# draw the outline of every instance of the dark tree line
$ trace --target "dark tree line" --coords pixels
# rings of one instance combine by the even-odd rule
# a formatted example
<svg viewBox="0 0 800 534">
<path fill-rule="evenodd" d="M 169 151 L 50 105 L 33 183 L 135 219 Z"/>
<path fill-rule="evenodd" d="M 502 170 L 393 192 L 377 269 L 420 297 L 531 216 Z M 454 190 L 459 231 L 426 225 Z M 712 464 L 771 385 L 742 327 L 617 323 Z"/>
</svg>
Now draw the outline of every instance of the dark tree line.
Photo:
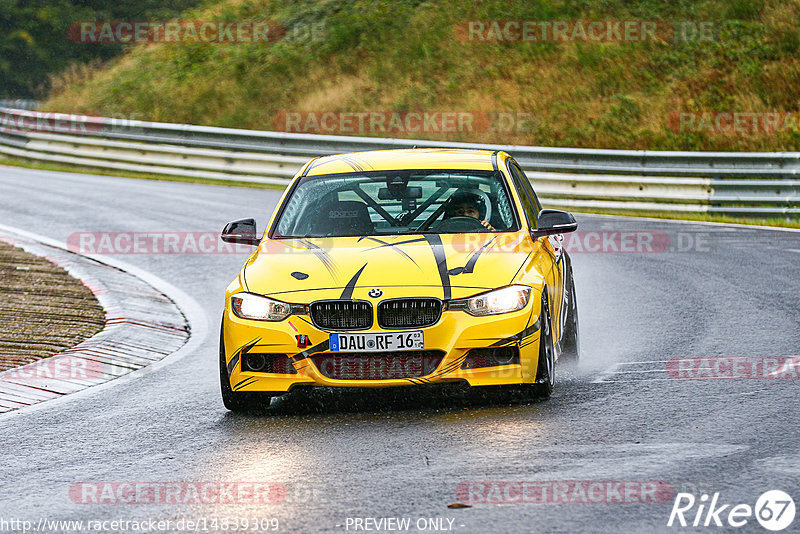
<svg viewBox="0 0 800 534">
<path fill-rule="evenodd" d="M 124 44 L 90 44 L 72 41 L 68 35 L 70 25 L 83 21 L 168 20 L 177 17 L 183 10 L 202 4 L 203 0 L 0 0 L 0 98 L 40 98 L 46 95 L 48 88 L 48 76 L 60 72 L 73 63 L 82 63 L 97 59 L 106 60 L 122 52 Z"/>
</svg>

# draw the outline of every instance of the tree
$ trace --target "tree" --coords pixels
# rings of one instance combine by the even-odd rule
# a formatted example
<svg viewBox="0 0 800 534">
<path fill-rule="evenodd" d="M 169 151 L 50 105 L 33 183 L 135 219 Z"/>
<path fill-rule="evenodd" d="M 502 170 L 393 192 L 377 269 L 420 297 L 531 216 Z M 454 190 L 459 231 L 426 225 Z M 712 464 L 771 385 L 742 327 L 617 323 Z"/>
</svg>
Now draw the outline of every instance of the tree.
<svg viewBox="0 0 800 534">
<path fill-rule="evenodd" d="M 33 98 L 45 96 L 49 88 L 48 78 L 75 63 L 85 63 L 95 59 L 107 60 L 123 52 L 125 47 L 134 45 L 82 43 L 71 40 L 68 36 L 70 25 L 83 21 L 136 21 L 169 20 L 177 17 L 185 10 L 200 4 L 202 0 L 173 0 L 167 4 L 159 0 L 0 0 L 0 98 Z"/>
</svg>

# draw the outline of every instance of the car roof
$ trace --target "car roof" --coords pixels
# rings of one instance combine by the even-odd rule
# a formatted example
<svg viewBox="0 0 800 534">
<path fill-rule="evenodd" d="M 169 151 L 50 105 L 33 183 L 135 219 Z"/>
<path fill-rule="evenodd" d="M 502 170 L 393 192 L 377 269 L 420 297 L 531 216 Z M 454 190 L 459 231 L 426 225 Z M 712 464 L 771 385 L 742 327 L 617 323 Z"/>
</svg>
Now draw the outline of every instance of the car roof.
<svg viewBox="0 0 800 534">
<path fill-rule="evenodd" d="M 309 176 L 356 172 L 422 169 L 474 170 L 494 170 L 492 155 L 497 152 L 486 150 L 438 148 L 424 148 L 422 149 L 399 149 L 358 152 L 325 156 L 312 161 L 306 173 Z"/>
</svg>

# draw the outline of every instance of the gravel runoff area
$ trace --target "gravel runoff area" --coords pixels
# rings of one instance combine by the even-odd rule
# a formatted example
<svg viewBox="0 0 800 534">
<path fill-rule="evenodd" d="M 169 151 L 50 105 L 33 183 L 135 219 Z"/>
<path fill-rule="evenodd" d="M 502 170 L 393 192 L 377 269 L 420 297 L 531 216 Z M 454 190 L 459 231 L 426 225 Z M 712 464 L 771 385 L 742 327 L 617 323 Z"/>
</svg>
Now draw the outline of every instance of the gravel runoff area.
<svg viewBox="0 0 800 534">
<path fill-rule="evenodd" d="M 105 325 L 105 312 L 91 290 L 61 267 L 43 258 L 31 254 L 10 244 L 0 241 L 0 372 L 51 356 L 74 346 L 98 333 Z"/>
</svg>

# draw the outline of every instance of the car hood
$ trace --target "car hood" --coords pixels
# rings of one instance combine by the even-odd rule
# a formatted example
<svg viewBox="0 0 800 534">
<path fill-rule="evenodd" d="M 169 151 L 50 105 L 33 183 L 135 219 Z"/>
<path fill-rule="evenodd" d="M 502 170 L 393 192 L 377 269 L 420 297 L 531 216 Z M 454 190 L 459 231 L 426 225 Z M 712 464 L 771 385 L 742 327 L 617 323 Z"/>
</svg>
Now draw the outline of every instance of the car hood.
<svg viewBox="0 0 800 534">
<path fill-rule="evenodd" d="M 484 290 L 509 285 L 535 244 L 525 231 L 499 234 L 442 234 L 323 238 L 264 240 L 244 268 L 244 280 L 248 291 L 292 302 L 306 302 L 326 298 L 367 298 L 369 290 L 380 289 L 385 298 L 418 294 L 446 299 L 468 296 Z"/>
</svg>

